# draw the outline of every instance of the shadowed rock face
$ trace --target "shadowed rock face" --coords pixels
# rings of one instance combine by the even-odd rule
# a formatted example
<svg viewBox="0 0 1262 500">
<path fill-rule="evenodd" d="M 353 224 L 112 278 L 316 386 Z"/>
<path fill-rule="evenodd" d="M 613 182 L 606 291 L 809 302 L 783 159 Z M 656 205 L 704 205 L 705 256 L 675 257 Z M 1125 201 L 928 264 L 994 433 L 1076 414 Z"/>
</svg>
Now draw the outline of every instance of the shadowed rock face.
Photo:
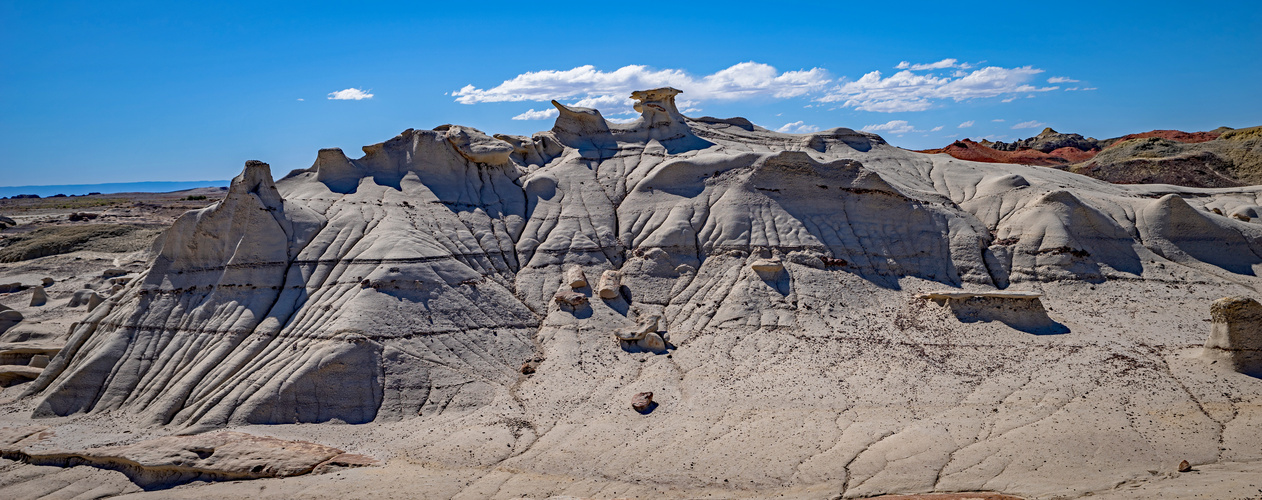
<svg viewBox="0 0 1262 500">
<path fill-rule="evenodd" d="M 851 496 L 896 492 L 1008 489 L 1038 493 L 1112 487 L 1118 470 L 1140 474 L 1175 451 L 1198 464 L 1216 459 L 1223 448 L 1253 461 L 1262 439 L 1202 412 L 1180 378 L 1171 349 L 1196 344 L 1182 332 L 1201 323 L 1196 296 L 1262 285 L 1262 225 L 1224 216 L 1259 204 L 1258 189 L 1199 190 L 1115 185 L 1052 169 L 970 162 L 894 149 L 876 135 L 840 128 L 804 135 L 779 134 L 736 119 L 690 119 L 679 114 L 670 88 L 634 93 L 642 118 L 627 124 L 608 123 L 597 110 L 563 107 L 553 129 L 530 136 L 491 136 L 461 125 L 406 131 L 350 160 L 339 150 L 321 150 L 313 166 L 273 183 L 267 164 L 249 162 L 222 202 L 185 215 L 157 242 L 150 268 L 79 321 L 66 347 L 30 386 L 38 416 L 115 412 L 187 431 L 242 424 L 406 422 L 410 433 L 397 446 L 411 461 L 706 486 L 723 477 L 756 486 L 823 485 Z M 1101 306 L 1106 293 L 1150 294 L 1187 281 L 1201 288 L 1169 307 L 1196 312 L 1153 327 L 1127 301 Z M 913 298 L 918 290 L 1043 290 L 1042 299 L 1014 304 L 988 299 L 938 309 Z M 651 346 L 631 348 L 619 336 L 655 320 Z M 633 395 L 652 390 L 657 409 L 640 416 L 626 405 Z M 1258 388 L 1239 383 L 1226 406 L 1258 396 Z M 1166 419 L 1132 419 L 1133 414 L 1172 415 Z"/>
<path fill-rule="evenodd" d="M 1255 300 L 1247 297 L 1225 297 L 1214 302 L 1211 306 L 1212 331 L 1205 344 L 1206 354 L 1214 359 L 1222 360 L 1236 371 L 1262 378 L 1262 305 Z"/>
</svg>

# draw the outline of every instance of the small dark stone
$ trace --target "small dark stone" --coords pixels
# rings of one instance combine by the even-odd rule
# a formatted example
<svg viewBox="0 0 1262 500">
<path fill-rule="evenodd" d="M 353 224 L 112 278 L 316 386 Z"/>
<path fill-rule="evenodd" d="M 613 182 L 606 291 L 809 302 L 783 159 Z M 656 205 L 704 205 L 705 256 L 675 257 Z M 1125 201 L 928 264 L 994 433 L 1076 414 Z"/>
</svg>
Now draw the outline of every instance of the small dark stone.
<svg viewBox="0 0 1262 500">
<path fill-rule="evenodd" d="M 1178 472 L 1191 472 L 1192 468 L 1191 464 L 1186 460 L 1184 460 L 1179 463 Z"/>
<path fill-rule="evenodd" d="M 521 364 L 520 372 L 525 375 L 530 375 L 536 372 L 536 368 L 533 362 L 528 361 Z"/>
</svg>

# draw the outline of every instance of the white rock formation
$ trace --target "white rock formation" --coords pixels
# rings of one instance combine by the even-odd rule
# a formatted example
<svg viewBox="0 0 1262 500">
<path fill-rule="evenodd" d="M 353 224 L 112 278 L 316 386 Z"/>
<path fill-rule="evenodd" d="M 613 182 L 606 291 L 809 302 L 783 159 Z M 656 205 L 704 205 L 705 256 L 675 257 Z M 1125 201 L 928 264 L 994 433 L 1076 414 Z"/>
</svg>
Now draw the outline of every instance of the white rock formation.
<svg viewBox="0 0 1262 500">
<path fill-rule="evenodd" d="M 689 488 L 803 488 L 822 497 L 905 492 L 995 490 L 1031 496 L 1068 495 L 1103 489 L 1166 467 L 1172 455 L 1194 463 L 1262 461 L 1262 386 L 1246 374 L 1220 374 L 1189 353 L 1204 340 L 1204 306 L 1211 298 L 1262 291 L 1262 225 L 1207 213 L 1210 204 L 1259 205 L 1262 188 L 1210 189 L 1111 184 L 1048 168 L 977 163 L 895 149 L 873 134 L 840 128 L 804 135 L 773 133 L 741 119 L 690 119 L 675 109 L 673 88 L 634 93 L 640 120 L 610 124 L 596 110 L 561 106 L 553 129 L 530 136 L 494 136 L 456 125 L 405 132 L 350 159 L 338 149 L 320 150 L 314 165 L 273 183 L 268 165 L 249 161 L 223 201 L 185 215 L 157 242 L 151 267 L 79 321 L 67 345 L 29 387 L 35 415 L 120 414 L 187 432 L 232 425 L 328 422 L 362 423 L 412 462 L 490 470 Z M 633 318 L 654 315 L 670 326 L 670 356 L 625 350 L 609 332 L 637 332 Z M 573 268 L 602 273 L 595 300 L 577 308 L 558 303 L 558 292 L 573 293 Z M 985 295 L 929 301 L 915 295 L 940 288 L 987 293 L 1011 287 L 1043 297 Z M 660 408 L 645 416 L 625 408 L 632 395 L 651 389 Z M 518 373 L 523 361 L 543 359 L 528 378 Z"/>
<path fill-rule="evenodd" d="M 1211 332 L 1205 344 L 1205 353 L 1207 357 L 1221 361 L 1235 371 L 1262 377 L 1262 304 L 1255 300 L 1247 297 L 1225 297 L 1214 302 L 1211 306 Z"/>
<path fill-rule="evenodd" d="M 581 266 L 574 266 L 566 271 L 565 279 L 573 290 L 588 286 L 584 271 Z"/>
</svg>

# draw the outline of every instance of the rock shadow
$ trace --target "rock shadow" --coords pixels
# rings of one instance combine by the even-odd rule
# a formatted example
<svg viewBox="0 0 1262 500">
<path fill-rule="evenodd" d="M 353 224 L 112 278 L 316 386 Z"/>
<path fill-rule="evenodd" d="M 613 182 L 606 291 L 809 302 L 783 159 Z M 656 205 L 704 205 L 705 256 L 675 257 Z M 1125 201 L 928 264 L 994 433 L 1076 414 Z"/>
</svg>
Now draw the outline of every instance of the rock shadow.
<svg viewBox="0 0 1262 500">
<path fill-rule="evenodd" d="M 964 323 L 972 323 L 997 321 L 1017 330 L 1034 335 L 1056 335 L 1070 333 L 1070 329 L 1065 325 L 1056 321 L 1048 316 L 1043 305 L 1039 299 L 1019 299 L 988 297 L 971 297 L 963 299 L 940 299 L 934 301 L 940 304 L 945 303 L 958 320 Z"/>
<path fill-rule="evenodd" d="M 656 402 L 651 402 L 645 409 L 641 410 L 633 410 L 642 415 L 646 415 L 650 414 L 657 409 L 660 405 Z"/>
</svg>

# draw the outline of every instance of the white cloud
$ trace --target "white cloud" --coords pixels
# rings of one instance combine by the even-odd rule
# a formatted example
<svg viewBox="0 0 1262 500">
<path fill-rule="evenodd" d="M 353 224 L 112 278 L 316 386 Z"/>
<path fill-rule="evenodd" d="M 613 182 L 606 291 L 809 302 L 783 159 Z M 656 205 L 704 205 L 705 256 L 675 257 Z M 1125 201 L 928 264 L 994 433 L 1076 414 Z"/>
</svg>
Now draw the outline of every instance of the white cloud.
<svg viewBox="0 0 1262 500">
<path fill-rule="evenodd" d="M 302 98 L 298 98 L 297 101 L 304 101 L 304 99 Z"/>
<path fill-rule="evenodd" d="M 819 130 L 818 126 L 804 124 L 804 121 L 795 121 L 797 122 L 788 123 L 777 129 L 775 131 L 782 133 L 802 134 L 815 132 Z"/>
<path fill-rule="evenodd" d="M 863 131 L 876 132 L 887 132 L 895 134 L 899 134 L 916 131 L 913 126 L 904 120 L 893 120 L 883 124 L 876 124 L 868 125 L 862 128 Z"/>
<path fill-rule="evenodd" d="M 328 94 L 330 100 L 358 100 L 371 99 L 374 95 L 357 88 L 350 88 L 335 92 L 333 92 Z"/>
<path fill-rule="evenodd" d="M 1090 91 L 1097 90 L 1097 88 L 1093 87 L 1069 87 L 1071 88 L 1066 88 L 1065 91 Z"/>
<path fill-rule="evenodd" d="M 1032 120 L 1031 121 L 1021 122 L 1014 125 L 1011 128 L 1015 130 L 1016 129 L 1037 128 L 1045 125 L 1045 123 Z"/>
<path fill-rule="evenodd" d="M 640 116 L 632 116 L 634 117 L 620 118 L 606 118 L 607 121 L 615 123 L 623 124 L 632 122 L 640 119 Z"/>
<path fill-rule="evenodd" d="M 970 120 L 971 121 L 966 121 L 960 124 L 957 128 L 967 128 L 972 127 L 975 123 L 974 121 Z"/>
<path fill-rule="evenodd" d="M 937 76 L 933 73 L 919 74 L 906 70 L 898 72 L 884 79 L 880 71 L 869 72 L 859 79 L 839 85 L 817 100 L 821 102 L 841 102 L 843 107 L 852 107 L 858 110 L 880 112 L 922 111 L 931 108 L 936 101 L 950 99 L 957 102 L 972 99 L 1000 97 L 1020 93 L 1054 91 L 1057 87 L 1034 87 L 1027 83 L 1044 70 L 1028 66 L 1013 68 L 1004 68 L 991 66 L 970 72 L 963 76 Z M 948 59 L 927 66 L 941 65 L 953 60 Z M 924 65 L 910 65 L 912 69 Z"/>
<path fill-rule="evenodd" d="M 944 126 L 938 126 L 931 129 L 930 128 L 930 132 L 935 132 L 940 131 L 944 129 Z"/>
<path fill-rule="evenodd" d="M 550 70 L 523 73 L 494 87 L 484 89 L 469 85 L 451 94 L 462 104 L 501 102 L 569 100 L 576 106 L 588 107 L 603 106 L 601 111 L 624 112 L 630 109 L 632 101 L 626 97 L 633 91 L 669 86 L 683 90 L 694 105 L 704 100 L 736 100 L 760 97 L 781 98 L 798 97 L 822 91 L 832 80 L 828 72 L 820 68 L 781 72 L 769 65 L 753 62 L 743 62 L 703 77 L 695 77 L 679 69 L 654 69 L 641 65 L 629 65 L 607 73 L 589 65 L 562 71 Z"/>
<path fill-rule="evenodd" d="M 1036 87 L 1030 83 L 1045 70 L 1029 66 L 1008 68 L 992 66 L 980 67 L 950 58 L 935 62 L 915 64 L 903 60 L 897 67 L 902 70 L 886 77 L 879 71 L 872 71 L 855 80 L 833 78 L 822 68 L 782 72 L 769 65 L 750 61 L 737 64 L 709 75 L 697 76 L 680 69 L 656 69 L 643 65 L 629 65 L 610 71 L 603 71 L 590 64 L 567 70 L 545 70 L 522 73 L 495 86 L 484 88 L 468 85 L 451 93 L 456 102 L 467 104 L 498 102 L 545 102 L 555 99 L 570 105 L 600 109 L 604 115 L 632 114 L 632 101 L 628 97 L 632 91 L 669 86 L 683 90 L 689 101 L 679 100 L 677 104 L 683 112 L 698 112 L 703 102 L 719 100 L 810 98 L 816 107 L 826 105 L 832 109 L 847 108 L 872 112 L 925 111 L 944 101 L 997 98 L 1011 100 L 1016 97 L 1054 90 L 1059 87 Z M 1051 77 L 1053 82 L 1066 77 Z"/>
<path fill-rule="evenodd" d="M 1056 76 L 1058 77 L 1051 77 L 1047 79 L 1047 82 L 1052 84 L 1063 83 L 1079 83 L 1080 80 L 1073 79 L 1066 77 L 1062 77 Z"/>
<path fill-rule="evenodd" d="M 914 71 L 919 71 L 933 69 L 941 69 L 959 67 L 965 68 L 969 67 L 967 64 L 959 65 L 957 59 L 949 58 L 934 63 L 918 64 L 912 64 L 907 61 L 900 62 L 895 68 L 898 69 L 910 69 Z"/>
<path fill-rule="evenodd" d="M 1000 123 L 1005 122 L 1005 119 L 993 119 L 992 122 Z"/>
<path fill-rule="evenodd" d="M 559 111 L 555 108 L 551 108 L 538 111 L 531 109 L 513 117 L 512 120 L 540 120 L 555 117 L 559 115 Z"/>
</svg>

